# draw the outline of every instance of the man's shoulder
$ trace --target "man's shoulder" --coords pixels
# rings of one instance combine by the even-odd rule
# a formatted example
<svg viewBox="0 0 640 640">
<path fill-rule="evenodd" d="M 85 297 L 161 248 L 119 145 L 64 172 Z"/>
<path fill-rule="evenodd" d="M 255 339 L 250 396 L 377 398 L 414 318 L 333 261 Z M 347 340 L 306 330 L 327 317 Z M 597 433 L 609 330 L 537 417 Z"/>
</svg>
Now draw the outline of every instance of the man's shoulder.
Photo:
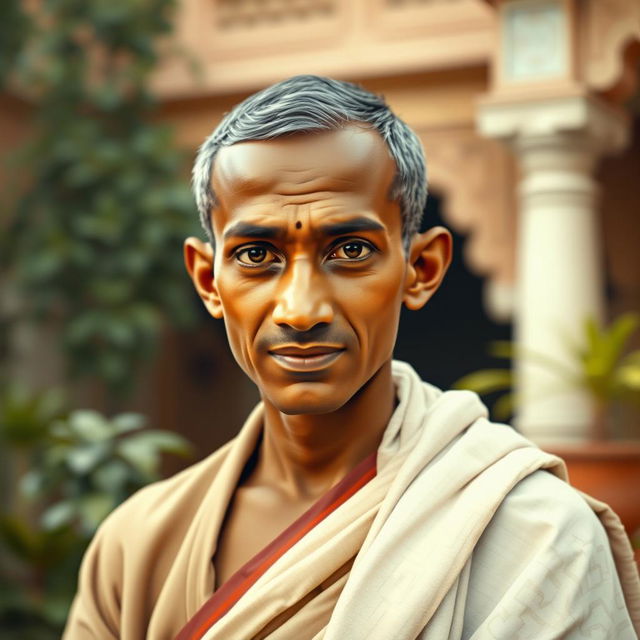
<svg viewBox="0 0 640 640">
<path fill-rule="evenodd" d="M 465 637 L 472 635 L 472 631 L 492 637 L 548 637 L 589 637 L 592 629 L 615 630 L 610 637 L 623 638 L 635 637 L 627 610 L 607 531 L 583 496 L 569 485 L 546 471 L 539 470 L 526 477 L 513 488 L 498 509 L 477 544 L 472 557 L 468 594 L 465 610 Z"/>
<path fill-rule="evenodd" d="M 538 470 L 521 480 L 506 496 L 483 533 L 474 551 L 471 572 L 474 589 L 474 606 L 481 606 L 483 602 L 495 604 L 496 600 L 523 577 L 538 576 L 540 584 L 547 584 L 545 576 L 555 576 L 548 583 L 558 587 L 568 580 L 577 580 L 596 575 L 613 581 L 615 573 L 614 564 L 606 530 L 583 496 L 567 483 L 547 471 Z"/>
<path fill-rule="evenodd" d="M 521 480 L 507 495 L 496 515 L 503 513 L 507 516 L 524 517 L 529 521 L 533 519 L 545 526 L 552 525 L 560 530 L 578 526 L 599 532 L 604 530 L 598 518 L 582 495 L 568 483 L 562 480 L 553 474 L 544 470 L 538 470 Z"/>
</svg>

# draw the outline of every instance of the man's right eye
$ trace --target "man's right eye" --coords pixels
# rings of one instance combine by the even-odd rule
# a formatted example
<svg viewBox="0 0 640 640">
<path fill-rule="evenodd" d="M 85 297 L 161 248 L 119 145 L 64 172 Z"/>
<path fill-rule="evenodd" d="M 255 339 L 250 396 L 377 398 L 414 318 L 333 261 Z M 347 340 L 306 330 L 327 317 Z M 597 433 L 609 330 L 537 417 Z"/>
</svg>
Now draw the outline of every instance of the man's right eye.
<svg viewBox="0 0 640 640">
<path fill-rule="evenodd" d="M 251 267 L 259 267 L 278 261 L 278 259 L 274 252 L 265 246 L 257 245 L 240 248 L 235 254 L 236 261 L 244 266 Z"/>
</svg>

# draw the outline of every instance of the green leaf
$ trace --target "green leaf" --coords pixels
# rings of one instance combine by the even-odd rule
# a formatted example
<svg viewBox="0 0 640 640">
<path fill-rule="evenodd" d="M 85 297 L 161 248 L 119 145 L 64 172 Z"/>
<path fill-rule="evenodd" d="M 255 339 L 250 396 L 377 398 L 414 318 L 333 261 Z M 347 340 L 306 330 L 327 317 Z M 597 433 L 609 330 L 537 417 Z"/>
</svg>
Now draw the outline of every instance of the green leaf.
<svg viewBox="0 0 640 640">
<path fill-rule="evenodd" d="M 161 452 L 171 453 L 176 455 L 187 456 L 191 454 L 191 448 L 187 441 L 177 434 L 171 432 L 156 430 L 148 430 L 130 436 L 118 443 L 117 448 L 118 453 L 135 468 L 150 477 L 156 477 L 159 468 Z"/>
<path fill-rule="evenodd" d="M 68 466 L 75 474 L 84 475 L 90 472 L 98 466 L 105 458 L 108 455 L 110 448 L 109 444 L 102 442 L 94 442 L 85 444 L 71 449 L 67 452 L 66 461 Z"/>
<path fill-rule="evenodd" d="M 514 412 L 514 404 L 515 394 L 511 393 L 505 393 L 493 403 L 491 412 L 495 420 L 502 422 L 507 422 Z"/>
<path fill-rule="evenodd" d="M 57 420 L 50 424 L 49 433 L 56 438 L 61 439 L 72 439 L 74 435 L 67 420 Z"/>
<path fill-rule="evenodd" d="M 78 436 L 81 440 L 85 440 L 89 442 L 98 442 L 107 440 L 113 436 L 113 430 L 106 419 L 98 412 L 93 410 L 76 410 L 71 413 L 69 419 L 69 425 L 71 432 Z"/>
<path fill-rule="evenodd" d="M 110 351 L 102 353 L 98 362 L 99 370 L 105 380 L 113 386 L 120 385 L 127 375 L 127 351 L 116 351 L 112 348 Z"/>
<path fill-rule="evenodd" d="M 621 365 L 616 372 L 615 381 L 617 385 L 627 392 L 636 392 L 640 393 L 640 363 L 631 362 L 631 363 Z"/>
<path fill-rule="evenodd" d="M 471 373 L 458 380 L 453 384 L 453 388 L 458 389 L 467 389 L 482 395 L 498 391 L 510 389 L 513 383 L 513 375 L 511 371 L 506 369 L 487 369 Z"/>
<path fill-rule="evenodd" d="M 52 388 L 44 391 L 40 396 L 37 410 L 39 418 L 44 422 L 48 422 L 54 417 L 60 416 L 64 413 L 67 402 L 65 393 L 62 389 Z"/>
<path fill-rule="evenodd" d="M 87 532 L 93 532 L 115 506 L 115 501 L 111 495 L 99 493 L 95 493 L 83 497 L 80 501 L 78 509 L 84 528 Z"/>
<path fill-rule="evenodd" d="M 47 439 L 49 422 L 61 413 L 64 401 L 61 394 L 56 390 L 41 392 L 32 392 L 22 385 L 18 384 L 11 384 L 2 390 L 0 401 L 0 436 L 9 443 L 19 447 L 33 446 Z"/>
<path fill-rule="evenodd" d="M 70 607 L 72 603 L 73 593 L 70 595 L 64 594 L 60 595 L 52 594 L 48 594 L 47 597 L 42 604 L 42 611 L 47 620 L 59 627 L 64 626 L 69 614 Z"/>
<path fill-rule="evenodd" d="M 136 327 L 127 322 L 117 319 L 112 319 L 107 330 L 107 337 L 112 343 L 118 347 L 126 347 L 135 343 L 136 337 Z"/>
<path fill-rule="evenodd" d="M 128 437 L 127 442 L 135 442 L 137 446 L 142 446 L 159 451 L 171 453 L 178 455 L 187 456 L 191 454 L 191 446 L 183 437 L 173 432 L 161 430 L 147 430 Z"/>
<path fill-rule="evenodd" d="M 638 314 L 624 314 L 618 318 L 607 328 L 602 328 L 590 317 L 586 322 L 587 346 L 581 356 L 583 368 L 584 383 L 601 402 L 608 402 L 617 392 L 616 388 L 618 376 L 616 368 L 622 356 L 625 346 L 632 334 L 637 328 L 640 321 Z"/>
<path fill-rule="evenodd" d="M 57 529 L 67 525 L 77 516 L 77 505 L 72 500 L 66 500 L 57 503 L 45 510 L 41 518 L 41 523 L 44 529 L 49 531 Z"/>
<path fill-rule="evenodd" d="M 121 457 L 129 463 L 132 467 L 140 472 L 148 478 L 152 478 L 156 475 L 159 465 L 159 453 L 156 449 L 148 447 L 146 443 L 130 438 L 118 443 L 116 450 Z"/>
<path fill-rule="evenodd" d="M 606 332 L 607 354 L 611 363 L 614 364 L 619 360 L 628 341 L 631 336 L 637 329 L 640 323 L 640 316 L 635 313 L 628 313 L 622 315 L 615 320 L 610 327 L 608 332 Z"/>
<path fill-rule="evenodd" d="M 508 359 L 513 359 L 516 355 L 516 348 L 514 343 L 507 341 L 492 341 L 489 346 L 488 352 L 492 357 Z"/>
<path fill-rule="evenodd" d="M 24 495 L 28 498 L 33 499 L 41 495 L 46 489 L 46 478 L 40 469 L 31 469 L 20 479 L 20 489 L 23 495 Z"/>
<path fill-rule="evenodd" d="M 116 459 L 105 463 L 92 474 L 92 479 L 96 487 L 102 491 L 109 493 L 110 495 L 119 494 L 124 490 L 128 483 L 132 482 L 133 478 L 130 469 L 125 462 Z"/>
<path fill-rule="evenodd" d="M 601 347 L 602 339 L 598 325 L 593 317 L 588 317 L 585 321 L 586 351 L 588 353 L 595 353 L 600 351 Z"/>
<path fill-rule="evenodd" d="M 55 444 L 47 448 L 44 452 L 44 459 L 45 465 L 48 469 L 64 466 L 66 466 L 67 459 L 70 451 L 74 446 L 66 442 L 59 444 Z"/>
<path fill-rule="evenodd" d="M 123 413 L 114 417 L 111 422 L 115 433 L 122 434 L 138 430 L 144 427 L 147 419 L 142 415 L 137 413 Z"/>
<path fill-rule="evenodd" d="M 66 342 L 71 345 L 78 344 L 82 344 L 91 341 L 93 337 L 99 330 L 99 316 L 94 312 L 85 312 L 72 319 L 66 328 L 65 333 Z"/>
</svg>

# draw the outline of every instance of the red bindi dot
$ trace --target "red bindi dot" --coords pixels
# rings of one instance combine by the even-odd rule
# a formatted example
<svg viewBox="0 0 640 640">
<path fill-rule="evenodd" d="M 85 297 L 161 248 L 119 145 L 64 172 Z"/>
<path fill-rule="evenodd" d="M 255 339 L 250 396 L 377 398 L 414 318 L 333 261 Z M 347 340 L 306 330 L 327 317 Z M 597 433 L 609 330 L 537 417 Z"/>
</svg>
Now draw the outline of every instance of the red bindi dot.
<svg viewBox="0 0 640 640">
<path fill-rule="evenodd" d="M 302 223 L 299 221 L 297 221 L 295 225 L 296 229 L 300 229 L 302 227 Z"/>
</svg>

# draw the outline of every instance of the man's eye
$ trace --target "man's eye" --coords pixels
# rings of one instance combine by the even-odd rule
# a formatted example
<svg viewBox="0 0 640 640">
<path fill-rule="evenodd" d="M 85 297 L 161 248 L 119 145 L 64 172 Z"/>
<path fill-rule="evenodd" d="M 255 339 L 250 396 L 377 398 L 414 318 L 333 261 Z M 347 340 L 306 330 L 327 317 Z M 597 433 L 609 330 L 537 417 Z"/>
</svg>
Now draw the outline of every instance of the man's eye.
<svg viewBox="0 0 640 640">
<path fill-rule="evenodd" d="M 339 246 L 330 253 L 329 258 L 345 260 L 356 260 L 365 258 L 372 253 L 372 247 L 367 243 L 359 241 L 349 241 Z"/>
<path fill-rule="evenodd" d="M 273 252 L 264 246 L 251 246 L 238 250 L 235 255 L 237 261 L 242 265 L 255 267 L 268 264 L 277 260 L 277 258 Z"/>
</svg>

